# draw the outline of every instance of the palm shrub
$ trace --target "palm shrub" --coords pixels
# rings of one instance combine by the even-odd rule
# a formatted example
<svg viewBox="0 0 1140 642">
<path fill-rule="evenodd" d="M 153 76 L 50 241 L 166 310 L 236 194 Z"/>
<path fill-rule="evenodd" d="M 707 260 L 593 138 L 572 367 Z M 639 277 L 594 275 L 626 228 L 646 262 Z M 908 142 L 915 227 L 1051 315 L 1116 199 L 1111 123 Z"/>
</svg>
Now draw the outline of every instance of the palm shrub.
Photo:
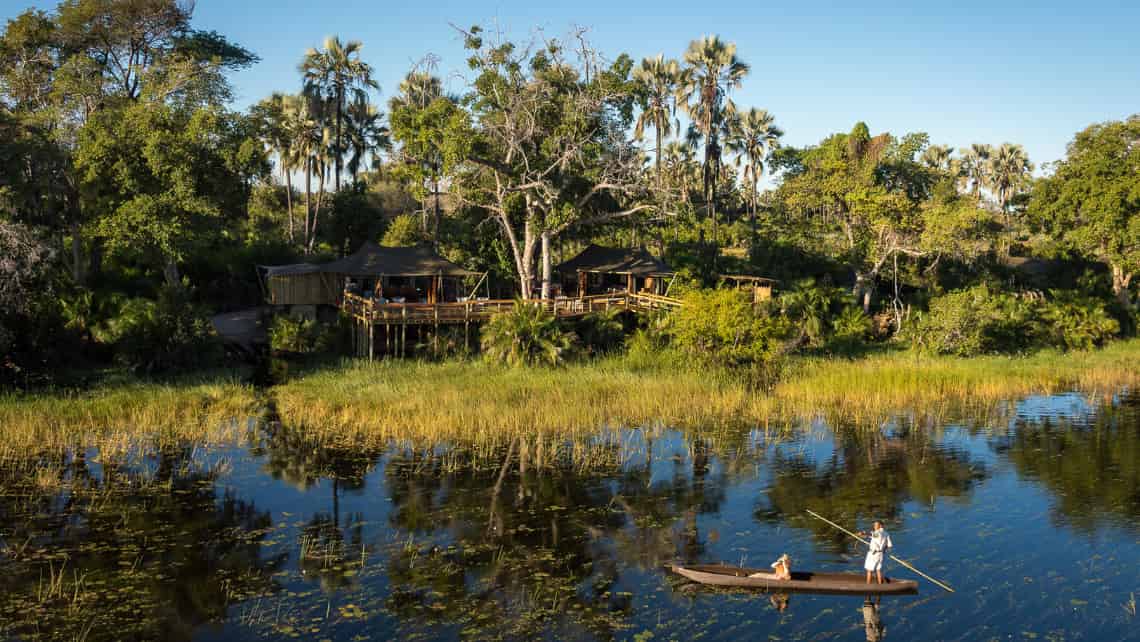
<svg viewBox="0 0 1140 642">
<path fill-rule="evenodd" d="M 517 300 L 511 310 L 495 314 L 484 324 L 481 334 L 481 344 L 484 355 L 489 361 L 505 363 L 512 366 L 541 364 L 558 365 L 568 358 L 575 345 L 575 334 L 565 331 L 556 318 L 539 304 Z"/>
<path fill-rule="evenodd" d="M 620 316 L 620 310 L 615 309 L 589 313 L 575 322 L 574 328 L 583 349 L 587 354 L 596 355 L 610 352 L 622 345 L 625 329 Z"/>
<path fill-rule="evenodd" d="M 184 370 L 214 365 L 221 357 L 221 344 L 203 310 L 192 303 L 190 290 L 184 286 L 163 286 L 156 300 L 137 298 L 127 300 L 116 317 L 108 322 L 108 337 L 114 341 L 116 358 L 132 370 L 149 373 Z"/>
<path fill-rule="evenodd" d="M 783 313 L 796 324 L 799 334 L 797 341 L 801 344 L 816 348 L 824 346 L 837 331 L 836 322 L 841 314 L 846 314 L 844 331 L 846 340 L 861 338 L 867 332 L 859 332 L 856 327 L 860 321 L 849 312 L 854 301 L 848 292 L 827 283 L 817 283 L 815 279 L 809 278 L 798 281 L 793 289 L 780 295 L 778 301 Z"/>
</svg>

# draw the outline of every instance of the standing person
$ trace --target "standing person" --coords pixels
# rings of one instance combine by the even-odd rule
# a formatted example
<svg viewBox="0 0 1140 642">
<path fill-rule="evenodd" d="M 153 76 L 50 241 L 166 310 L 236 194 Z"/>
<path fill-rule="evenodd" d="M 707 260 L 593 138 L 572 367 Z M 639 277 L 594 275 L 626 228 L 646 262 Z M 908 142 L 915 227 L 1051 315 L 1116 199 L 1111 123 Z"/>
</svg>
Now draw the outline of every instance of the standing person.
<svg viewBox="0 0 1140 642">
<path fill-rule="evenodd" d="M 873 528 L 868 541 L 869 547 L 864 566 L 866 573 L 866 582 L 871 584 L 872 572 L 876 573 L 878 582 L 883 584 L 882 565 L 883 559 L 887 551 L 894 547 L 889 535 L 885 530 L 881 522 L 877 520 L 873 522 Z M 868 536 L 865 532 L 861 531 L 857 534 L 861 537 Z"/>
</svg>

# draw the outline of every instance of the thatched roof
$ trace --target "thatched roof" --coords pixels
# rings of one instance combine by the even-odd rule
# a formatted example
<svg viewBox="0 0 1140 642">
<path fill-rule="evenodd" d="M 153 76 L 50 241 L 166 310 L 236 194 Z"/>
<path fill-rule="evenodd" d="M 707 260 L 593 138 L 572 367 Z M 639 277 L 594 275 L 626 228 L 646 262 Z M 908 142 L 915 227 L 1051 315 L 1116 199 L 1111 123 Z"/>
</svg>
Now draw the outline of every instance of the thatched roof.
<svg viewBox="0 0 1140 642">
<path fill-rule="evenodd" d="M 335 261 L 319 265 L 307 264 L 298 264 L 279 266 L 268 266 L 264 268 L 268 277 L 317 273 L 353 276 L 445 276 L 456 277 L 475 276 L 479 274 L 465 269 L 447 260 L 425 245 L 409 247 L 383 247 L 371 242 L 365 242 L 355 253 Z"/>
<path fill-rule="evenodd" d="M 573 258 L 556 266 L 555 270 L 562 273 L 591 272 L 619 274 L 632 274 L 638 276 L 665 275 L 673 274 L 673 269 L 663 261 L 653 256 L 644 248 L 610 248 L 592 244 Z"/>
</svg>

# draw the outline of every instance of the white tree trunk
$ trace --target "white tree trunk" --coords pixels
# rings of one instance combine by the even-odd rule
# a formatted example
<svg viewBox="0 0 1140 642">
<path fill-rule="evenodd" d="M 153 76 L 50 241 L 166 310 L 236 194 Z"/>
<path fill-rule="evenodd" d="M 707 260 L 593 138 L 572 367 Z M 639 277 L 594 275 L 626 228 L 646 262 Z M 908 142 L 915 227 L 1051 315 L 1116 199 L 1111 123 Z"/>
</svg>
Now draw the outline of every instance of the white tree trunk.
<svg viewBox="0 0 1140 642">
<path fill-rule="evenodd" d="M 541 295 L 543 300 L 550 300 L 552 297 L 552 270 L 551 239 L 552 235 L 550 231 L 543 231 L 541 235 L 542 284 Z"/>
<path fill-rule="evenodd" d="M 1130 272 L 1125 272 L 1122 266 L 1114 264 L 1112 267 L 1112 283 L 1113 291 L 1122 305 L 1128 310 L 1132 310 L 1133 306 L 1133 302 L 1129 290 L 1130 285 L 1134 274 Z"/>
</svg>

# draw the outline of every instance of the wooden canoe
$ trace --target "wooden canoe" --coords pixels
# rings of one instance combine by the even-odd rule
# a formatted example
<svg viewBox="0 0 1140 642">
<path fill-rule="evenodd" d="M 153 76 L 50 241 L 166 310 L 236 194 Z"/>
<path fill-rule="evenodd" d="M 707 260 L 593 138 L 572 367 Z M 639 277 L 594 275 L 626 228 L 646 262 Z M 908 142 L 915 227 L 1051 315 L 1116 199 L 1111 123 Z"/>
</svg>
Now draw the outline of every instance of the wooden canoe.
<svg viewBox="0 0 1140 642">
<path fill-rule="evenodd" d="M 884 578 L 884 583 L 866 583 L 865 575 L 858 573 L 829 573 L 793 572 L 791 580 L 776 580 L 769 569 L 744 568 L 728 565 L 674 565 L 666 565 L 674 572 L 696 582 L 710 585 L 762 589 L 768 591 L 783 591 L 813 593 L 873 595 L 890 594 L 917 594 L 918 586 L 916 581 Z M 747 577 L 761 572 L 763 577 Z"/>
</svg>

